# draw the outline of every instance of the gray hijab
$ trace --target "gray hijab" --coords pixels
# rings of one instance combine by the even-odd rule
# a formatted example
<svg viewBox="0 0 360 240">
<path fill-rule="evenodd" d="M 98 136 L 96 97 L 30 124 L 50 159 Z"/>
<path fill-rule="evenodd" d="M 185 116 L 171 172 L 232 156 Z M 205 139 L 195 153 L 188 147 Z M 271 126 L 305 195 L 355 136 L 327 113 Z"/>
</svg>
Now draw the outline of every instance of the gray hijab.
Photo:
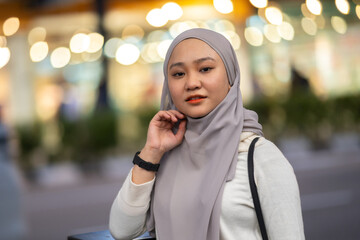
<svg viewBox="0 0 360 240">
<path fill-rule="evenodd" d="M 182 143 L 177 147 L 166 153 L 161 160 L 161 165 L 157 175 L 147 221 L 147 228 L 153 235 L 155 230 L 158 239 L 163 240 L 191 239 L 202 240 L 218 240 L 220 235 L 220 219 L 222 195 L 226 181 L 232 180 L 235 174 L 240 136 L 243 131 L 250 131 L 262 136 L 261 126 L 258 122 L 257 114 L 243 107 L 242 98 L 240 90 L 240 70 L 235 53 L 229 41 L 222 35 L 210 30 L 197 28 L 186 31 L 175 38 L 170 46 L 166 56 L 163 69 L 165 77 L 161 101 L 161 110 L 176 109 L 169 92 L 167 75 L 169 59 L 174 49 L 181 41 L 191 38 L 195 38 L 205 42 L 218 53 L 224 63 L 231 88 L 222 102 L 206 116 L 196 119 L 187 117 L 187 129 Z"/>
</svg>

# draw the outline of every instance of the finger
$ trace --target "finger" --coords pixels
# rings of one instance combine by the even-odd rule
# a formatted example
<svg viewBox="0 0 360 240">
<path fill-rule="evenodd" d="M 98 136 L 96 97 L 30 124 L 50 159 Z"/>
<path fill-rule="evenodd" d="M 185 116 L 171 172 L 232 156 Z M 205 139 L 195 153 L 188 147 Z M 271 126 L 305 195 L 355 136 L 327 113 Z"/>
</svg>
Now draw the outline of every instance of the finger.
<svg viewBox="0 0 360 240">
<path fill-rule="evenodd" d="M 170 116 L 170 119 L 169 120 L 174 123 L 176 123 L 178 121 L 178 117 L 172 112 L 170 111 L 166 111 L 164 112 Z"/>
<path fill-rule="evenodd" d="M 186 130 L 186 123 L 187 123 L 186 119 L 185 119 L 181 121 L 179 125 L 178 131 L 176 132 L 175 137 L 180 141 L 182 140 Z"/>
<path fill-rule="evenodd" d="M 171 121 L 171 115 L 165 111 L 159 111 L 156 116 L 158 117 L 154 120 L 163 121 Z"/>
<path fill-rule="evenodd" d="M 180 112 L 176 110 L 170 110 L 168 111 L 175 115 L 178 119 L 184 119 L 185 117 L 185 115 Z"/>
</svg>

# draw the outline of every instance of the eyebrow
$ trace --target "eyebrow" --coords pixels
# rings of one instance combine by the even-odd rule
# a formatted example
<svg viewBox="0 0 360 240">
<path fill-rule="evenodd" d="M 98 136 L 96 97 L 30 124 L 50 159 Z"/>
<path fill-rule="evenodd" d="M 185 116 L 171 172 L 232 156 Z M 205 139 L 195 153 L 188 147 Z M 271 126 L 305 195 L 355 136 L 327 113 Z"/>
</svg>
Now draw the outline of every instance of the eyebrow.
<svg viewBox="0 0 360 240">
<path fill-rule="evenodd" d="M 198 64 L 200 63 L 208 60 L 216 62 L 215 61 L 215 59 L 210 57 L 202 57 L 204 58 L 200 58 L 193 61 L 194 63 Z M 177 66 L 183 66 L 184 64 L 184 62 L 177 62 L 172 64 L 171 64 L 169 68 L 169 70 L 174 67 Z"/>
</svg>

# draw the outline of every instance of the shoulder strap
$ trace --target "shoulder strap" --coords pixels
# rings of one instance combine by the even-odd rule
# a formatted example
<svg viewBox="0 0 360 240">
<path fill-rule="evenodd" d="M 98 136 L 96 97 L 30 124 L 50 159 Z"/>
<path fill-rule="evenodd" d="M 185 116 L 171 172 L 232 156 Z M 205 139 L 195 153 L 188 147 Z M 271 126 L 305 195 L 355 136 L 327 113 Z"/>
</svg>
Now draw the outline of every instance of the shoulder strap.
<svg viewBox="0 0 360 240">
<path fill-rule="evenodd" d="M 250 145 L 248 152 L 248 174 L 251 192 L 254 204 L 257 217 L 261 233 L 263 240 L 268 240 L 266 229 L 262 213 L 261 208 L 260 202 L 254 177 L 254 164 L 253 160 L 255 144 L 259 139 L 259 137 L 255 137 L 257 138 L 254 138 Z"/>
</svg>

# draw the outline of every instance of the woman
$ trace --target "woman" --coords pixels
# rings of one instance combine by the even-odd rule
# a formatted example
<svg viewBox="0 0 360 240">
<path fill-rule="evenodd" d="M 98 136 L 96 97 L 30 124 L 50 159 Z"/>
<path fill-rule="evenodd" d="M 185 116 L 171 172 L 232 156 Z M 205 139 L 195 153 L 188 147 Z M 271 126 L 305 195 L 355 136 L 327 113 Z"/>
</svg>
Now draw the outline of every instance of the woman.
<svg viewBox="0 0 360 240">
<path fill-rule="evenodd" d="M 113 203 L 110 215 L 110 231 L 116 239 L 132 239 L 148 230 L 160 240 L 190 239 L 217 240 L 261 239 L 259 228 L 250 191 L 247 172 L 247 153 L 250 142 L 256 137 L 262 136 L 261 126 L 257 121 L 257 113 L 243 108 L 240 86 L 240 72 L 234 50 L 225 37 L 213 31 L 204 29 L 193 29 L 184 32 L 174 39 L 167 53 L 164 64 L 164 74 L 165 78 L 161 102 L 161 109 L 150 122 L 146 144 L 139 154 L 134 156 L 134 165 Z M 275 145 L 262 137 L 257 143 L 254 159 L 256 180 L 266 227 L 270 239 L 304 239 L 303 226 L 298 188 L 295 176 L 289 163 Z M 159 171 L 155 171 L 160 163 Z"/>
</svg>

